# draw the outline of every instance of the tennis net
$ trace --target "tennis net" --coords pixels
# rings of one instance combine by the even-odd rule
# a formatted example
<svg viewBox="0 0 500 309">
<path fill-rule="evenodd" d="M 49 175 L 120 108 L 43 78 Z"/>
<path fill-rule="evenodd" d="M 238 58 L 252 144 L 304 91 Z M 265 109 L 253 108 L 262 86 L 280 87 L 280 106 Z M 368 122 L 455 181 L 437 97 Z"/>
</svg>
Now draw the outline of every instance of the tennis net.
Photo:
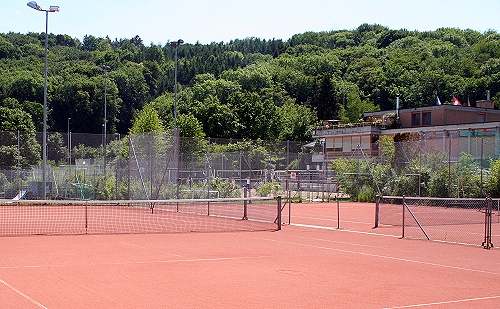
<svg viewBox="0 0 500 309">
<path fill-rule="evenodd" d="M 234 198 L 230 199 L 180 200 L 135 200 L 113 201 L 24 201 L 0 200 L 0 236 L 45 235 L 99 234 L 140 233 L 210 232 L 249 231 L 279 230 L 281 226 L 281 200 L 270 198 Z"/>
<path fill-rule="evenodd" d="M 383 196 L 377 199 L 375 226 L 390 227 L 401 227 L 402 237 L 435 240 L 445 242 L 459 243 L 477 245 L 482 245 L 487 237 L 496 237 L 500 231 L 499 220 L 495 217 L 498 213 L 498 201 L 490 199 L 460 198 L 414 197 Z"/>
</svg>

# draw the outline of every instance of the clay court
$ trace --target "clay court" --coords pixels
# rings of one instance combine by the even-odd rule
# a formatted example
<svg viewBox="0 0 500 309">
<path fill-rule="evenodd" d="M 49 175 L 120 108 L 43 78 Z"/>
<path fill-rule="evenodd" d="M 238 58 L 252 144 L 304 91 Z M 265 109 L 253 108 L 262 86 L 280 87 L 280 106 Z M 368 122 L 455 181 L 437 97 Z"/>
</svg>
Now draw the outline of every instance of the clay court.
<svg viewBox="0 0 500 309">
<path fill-rule="evenodd" d="M 414 240 L 399 239 L 398 229 L 389 227 L 373 229 L 374 204 L 340 203 L 341 228 L 337 230 L 337 212 L 335 204 L 292 205 L 291 213 L 292 225 L 285 225 L 281 231 L 139 234 L 111 234 L 87 235 L 0 237 L 0 245 L 3 249 L 0 258 L 0 302 L 3 308 L 452 308 L 500 308 L 500 289 L 498 285 L 500 277 L 500 250 L 485 250 L 479 247 Z"/>
</svg>

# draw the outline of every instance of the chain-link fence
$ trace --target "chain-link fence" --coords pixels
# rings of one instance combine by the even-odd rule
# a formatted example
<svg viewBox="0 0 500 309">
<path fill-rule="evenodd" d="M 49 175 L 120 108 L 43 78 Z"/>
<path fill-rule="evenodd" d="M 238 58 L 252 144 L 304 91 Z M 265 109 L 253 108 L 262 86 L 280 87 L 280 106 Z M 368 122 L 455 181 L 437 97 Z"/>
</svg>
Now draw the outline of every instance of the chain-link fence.
<svg viewBox="0 0 500 309">
<path fill-rule="evenodd" d="M 488 249 L 493 247 L 494 241 L 498 239 L 500 232 L 500 222 L 498 218 L 498 209 L 499 201 L 488 198 L 481 199 L 463 198 L 435 198 L 390 196 L 377 197 L 375 226 L 380 228 L 395 227 L 400 227 L 402 238 L 422 239 L 482 246 Z"/>
<path fill-rule="evenodd" d="M 373 143 L 366 145 L 351 145 L 347 148 L 325 149 L 329 157 L 334 157 L 328 167 L 334 171 L 340 184 L 341 191 L 349 195 L 356 201 L 359 197 L 363 200 L 373 200 L 376 194 L 403 196 L 419 196 L 465 198 L 484 197 L 488 194 L 494 197 L 500 197 L 500 160 L 500 139 L 495 130 L 487 130 L 483 132 L 457 130 L 449 132 L 439 132 L 425 135 L 421 134 L 404 136 L 382 136 Z"/>
<path fill-rule="evenodd" d="M 175 131 L 163 134 L 122 135 L 116 134 L 47 133 L 47 157 L 48 163 L 45 169 L 47 199 L 130 199 L 211 198 L 242 197 L 244 187 L 249 187 L 249 196 L 265 196 L 282 194 L 285 185 L 284 181 L 299 173 L 298 178 L 305 182 L 305 172 L 314 174 L 312 170 L 317 167 L 312 161 L 312 149 L 304 147 L 304 142 L 273 142 L 259 141 L 189 138 L 177 136 Z M 28 134 L 20 132 L 2 132 L 0 136 L 0 199 L 43 199 L 43 187 L 42 134 Z M 310 179 L 317 181 L 317 176 Z"/>
</svg>

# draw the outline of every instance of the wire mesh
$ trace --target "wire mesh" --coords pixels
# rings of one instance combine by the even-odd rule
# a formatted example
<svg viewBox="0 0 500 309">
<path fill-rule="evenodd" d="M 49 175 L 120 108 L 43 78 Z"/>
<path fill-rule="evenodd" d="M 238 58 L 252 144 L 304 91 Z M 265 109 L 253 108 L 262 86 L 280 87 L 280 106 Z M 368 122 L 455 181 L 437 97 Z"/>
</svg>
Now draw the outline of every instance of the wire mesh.
<svg viewBox="0 0 500 309">
<path fill-rule="evenodd" d="M 240 199 L 175 200 L 107 201 L 0 201 L 0 236 L 43 235 L 88 234 L 131 233 L 163 233 L 186 232 L 211 232 L 279 230 L 276 220 L 279 213 L 276 199 L 264 198 Z"/>
<path fill-rule="evenodd" d="M 406 238 L 423 239 L 428 239 L 438 241 L 476 245 L 482 245 L 487 233 L 485 230 L 485 226 L 488 220 L 487 210 L 490 199 L 484 199 L 409 197 L 385 196 L 380 198 L 377 208 L 378 209 L 377 218 L 379 227 L 388 226 L 402 227 L 402 236 Z M 492 235 L 497 235 L 500 230 L 500 220 L 494 218 L 492 228 Z M 496 203 L 498 210 L 498 201 L 493 201 Z M 497 239 L 498 235 L 493 238 Z"/>
</svg>

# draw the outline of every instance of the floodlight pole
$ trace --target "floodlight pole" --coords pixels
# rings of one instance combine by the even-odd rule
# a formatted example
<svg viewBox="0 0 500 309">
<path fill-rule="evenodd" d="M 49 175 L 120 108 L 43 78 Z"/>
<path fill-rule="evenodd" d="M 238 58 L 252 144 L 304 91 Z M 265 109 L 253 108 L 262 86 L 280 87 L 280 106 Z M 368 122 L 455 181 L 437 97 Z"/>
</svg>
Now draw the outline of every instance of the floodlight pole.
<svg viewBox="0 0 500 309">
<path fill-rule="evenodd" d="M 47 197 L 46 187 L 47 169 L 47 103 L 48 81 L 48 21 L 49 11 L 45 11 L 46 18 L 45 37 L 44 72 L 44 94 L 43 117 L 43 143 L 42 141 L 43 147 L 43 155 L 42 153 L 43 159 L 42 177 L 43 187 L 43 199 L 45 200 Z"/>
<path fill-rule="evenodd" d="M 185 42 L 181 39 L 178 40 L 170 43 L 171 47 L 173 47 L 175 52 L 174 55 L 175 68 L 174 69 L 174 102 L 173 106 L 174 112 L 174 120 L 176 130 L 177 128 L 177 95 L 178 89 L 177 85 L 178 71 L 178 47 Z"/>
<path fill-rule="evenodd" d="M 104 143 L 103 148 L 104 154 L 103 158 L 104 170 L 104 176 L 106 180 L 106 168 L 107 144 L 107 79 L 108 67 L 105 66 L 104 68 L 106 79 L 105 77 L 104 84 L 104 129 L 103 127 L 104 133 Z"/>
<path fill-rule="evenodd" d="M 45 12 L 45 43 L 44 66 L 44 93 L 43 116 L 43 123 L 42 154 L 43 160 L 42 173 L 42 177 L 43 187 L 42 185 L 43 198 L 46 199 L 47 197 L 46 187 L 47 173 L 47 113 L 48 73 L 48 19 L 49 13 L 54 12 L 59 12 L 59 6 L 50 6 L 50 8 L 46 10 L 41 8 L 35 1 L 30 1 L 27 5 L 31 8 L 40 11 Z"/>
</svg>

